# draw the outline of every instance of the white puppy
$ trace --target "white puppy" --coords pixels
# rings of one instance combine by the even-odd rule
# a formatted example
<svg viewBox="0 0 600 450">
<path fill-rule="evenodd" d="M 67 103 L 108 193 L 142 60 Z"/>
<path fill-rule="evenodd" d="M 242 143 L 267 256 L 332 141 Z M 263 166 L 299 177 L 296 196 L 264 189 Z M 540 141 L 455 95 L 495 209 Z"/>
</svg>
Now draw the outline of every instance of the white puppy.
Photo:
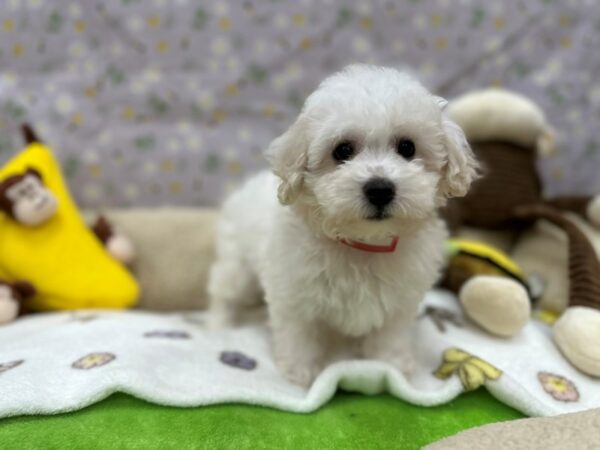
<svg viewBox="0 0 600 450">
<path fill-rule="evenodd" d="M 267 303 L 276 363 L 289 380 L 307 386 L 342 346 L 354 356 L 386 361 L 408 373 L 414 363 L 407 334 L 424 294 L 435 282 L 443 261 L 443 243 L 447 231 L 435 212 L 450 196 L 463 196 L 476 175 L 476 163 L 461 129 L 441 113 L 446 101 L 431 94 L 410 76 L 393 69 L 354 64 L 325 80 L 307 100 L 300 115 L 288 131 L 274 141 L 266 153 L 275 175 L 265 172 L 254 177 L 225 203 L 218 232 L 217 257 L 209 283 L 213 319 L 218 323 L 232 324 L 237 310 L 260 301 L 263 296 Z"/>
</svg>

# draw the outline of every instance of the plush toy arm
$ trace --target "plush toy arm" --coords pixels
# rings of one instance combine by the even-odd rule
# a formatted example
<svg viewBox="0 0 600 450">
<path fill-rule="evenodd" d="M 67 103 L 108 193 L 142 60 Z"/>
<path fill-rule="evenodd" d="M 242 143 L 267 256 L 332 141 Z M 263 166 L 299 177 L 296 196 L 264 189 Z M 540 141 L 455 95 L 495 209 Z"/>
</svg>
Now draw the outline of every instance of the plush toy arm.
<svg viewBox="0 0 600 450">
<path fill-rule="evenodd" d="M 600 227 L 600 194 L 595 196 L 581 196 L 563 197 L 547 200 L 545 203 L 550 206 L 552 206 L 560 210 L 573 212 L 580 215 L 597 227 Z"/>
<path fill-rule="evenodd" d="M 126 236 L 116 231 L 112 225 L 104 216 L 100 215 L 94 224 L 91 229 L 98 238 L 103 244 L 108 252 L 110 254 L 117 260 L 124 264 L 130 264 L 135 257 L 135 251 L 131 240 Z"/>
<path fill-rule="evenodd" d="M 108 241 L 113 234 L 113 228 L 110 223 L 104 216 L 100 215 L 91 227 L 92 231 L 103 244 L 106 245 Z"/>
<path fill-rule="evenodd" d="M 36 290 L 34 286 L 27 282 L 23 281 L 19 281 L 12 283 L 12 284 L 4 280 L 0 279 L 0 324 L 4 324 L 9 323 L 16 319 L 22 308 L 22 302 L 36 294 Z"/>
<path fill-rule="evenodd" d="M 22 300 L 26 300 L 32 297 L 37 294 L 36 288 L 30 283 L 26 281 L 17 281 L 13 283 L 13 288 L 18 294 Z"/>
<path fill-rule="evenodd" d="M 569 284 L 569 306 L 584 306 L 600 310 L 600 262 L 592 245 L 587 237 L 574 222 L 565 217 L 562 212 L 547 205 L 528 205 L 515 209 L 515 217 L 522 220 L 531 221 L 538 219 L 545 219 L 563 230 L 568 238 Z"/>
</svg>

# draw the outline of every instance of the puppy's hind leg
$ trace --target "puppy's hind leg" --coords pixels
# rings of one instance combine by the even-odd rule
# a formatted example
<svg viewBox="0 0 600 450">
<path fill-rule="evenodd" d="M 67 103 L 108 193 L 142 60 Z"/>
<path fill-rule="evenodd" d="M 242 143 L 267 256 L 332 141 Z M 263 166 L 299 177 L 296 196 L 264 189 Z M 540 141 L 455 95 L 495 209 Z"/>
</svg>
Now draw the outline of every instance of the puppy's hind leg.
<svg viewBox="0 0 600 450">
<path fill-rule="evenodd" d="M 219 328 L 236 325 L 239 321 L 242 311 L 260 303 L 261 291 L 257 277 L 248 264 L 234 251 L 219 252 L 219 257 L 211 269 L 208 286 L 208 291 L 210 300 L 209 313 L 209 324 L 214 328 Z"/>
</svg>

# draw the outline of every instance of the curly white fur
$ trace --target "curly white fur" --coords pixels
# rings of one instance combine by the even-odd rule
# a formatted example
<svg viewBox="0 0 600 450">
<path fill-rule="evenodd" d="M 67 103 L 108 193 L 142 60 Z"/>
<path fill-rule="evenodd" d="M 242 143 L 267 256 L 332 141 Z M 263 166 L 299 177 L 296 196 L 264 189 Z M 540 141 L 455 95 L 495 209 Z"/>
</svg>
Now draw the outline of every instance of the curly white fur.
<svg viewBox="0 0 600 450">
<path fill-rule="evenodd" d="M 405 74 L 392 69 L 355 64 L 325 80 L 307 100 L 301 114 L 288 131 L 274 141 L 266 153 L 276 176 L 265 172 L 252 179 L 225 203 L 218 232 L 217 261 L 212 269 L 209 286 L 213 316 L 217 323 L 231 323 L 240 307 L 255 304 L 264 295 L 268 307 L 277 364 L 288 379 L 307 386 L 326 364 L 338 357 L 340 348 L 348 355 L 385 360 L 408 372 L 412 367 L 412 358 L 407 332 L 416 315 L 419 302 L 438 277 L 446 231 L 436 212 L 449 196 L 464 195 L 476 175 L 477 165 L 461 130 L 442 113 L 444 101 L 430 94 L 416 81 Z M 387 207 L 385 220 L 373 220 L 371 206 L 363 192 L 364 184 L 374 178 L 382 178 L 394 184 L 396 195 Z M 393 253 L 369 253 L 341 244 L 340 239 L 371 241 L 384 240 L 392 236 L 399 236 L 398 246 Z M 340 141 L 353 141 L 356 151 L 352 159 L 339 164 L 332 156 L 333 150 Z M 416 148 L 415 157 L 407 160 L 395 152 L 395 144 L 400 138 L 413 140 Z"/>
</svg>

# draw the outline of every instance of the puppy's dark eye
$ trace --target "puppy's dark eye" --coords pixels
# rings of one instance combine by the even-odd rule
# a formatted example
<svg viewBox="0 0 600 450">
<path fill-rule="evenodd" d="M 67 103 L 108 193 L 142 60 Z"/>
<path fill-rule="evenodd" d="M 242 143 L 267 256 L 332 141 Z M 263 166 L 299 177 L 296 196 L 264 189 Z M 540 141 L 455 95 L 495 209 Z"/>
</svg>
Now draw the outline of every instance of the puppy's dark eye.
<svg viewBox="0 0 600 450">
<path fill-rule="evenodd" d="M 355 152 L 353 144 L 350 142 L 344 141 L 337 145 L 334 150 L 332 154 L 333 158 L 338 162 L 343 162 L 351 159 Z"/>
<path fill-rule="evenodd" d="M 414 157 L 416 149 L 415 150 L 415 145 L 412 140 L 406 139 L 400 139 L 396 145 L 396 149 L 399 155 L 406 159 L 410 159 Z"/>
</svg>

